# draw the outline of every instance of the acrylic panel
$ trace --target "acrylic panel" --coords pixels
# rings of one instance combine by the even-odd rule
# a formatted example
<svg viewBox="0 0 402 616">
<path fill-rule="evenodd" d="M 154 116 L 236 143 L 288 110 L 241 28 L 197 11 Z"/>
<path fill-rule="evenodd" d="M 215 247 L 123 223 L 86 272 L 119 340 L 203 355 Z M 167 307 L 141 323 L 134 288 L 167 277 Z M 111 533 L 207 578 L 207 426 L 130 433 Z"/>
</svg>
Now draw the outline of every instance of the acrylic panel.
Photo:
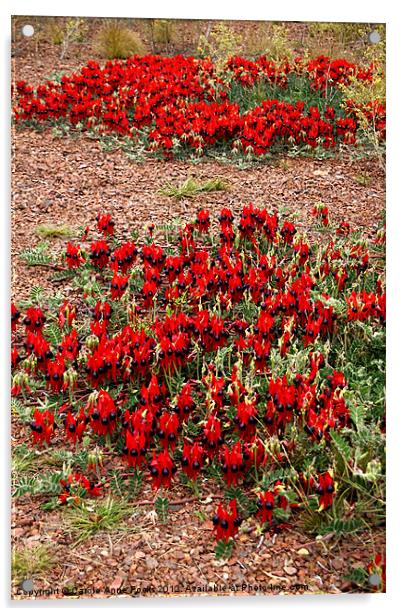
<svg viewBox="0 0 402 616">
<path fill-rule="evenodd" d="M 13 599 L 356 593 L 385 592 L 385 24 L 14 16 L 12 22 L 12 595 Z"/>
</svg>

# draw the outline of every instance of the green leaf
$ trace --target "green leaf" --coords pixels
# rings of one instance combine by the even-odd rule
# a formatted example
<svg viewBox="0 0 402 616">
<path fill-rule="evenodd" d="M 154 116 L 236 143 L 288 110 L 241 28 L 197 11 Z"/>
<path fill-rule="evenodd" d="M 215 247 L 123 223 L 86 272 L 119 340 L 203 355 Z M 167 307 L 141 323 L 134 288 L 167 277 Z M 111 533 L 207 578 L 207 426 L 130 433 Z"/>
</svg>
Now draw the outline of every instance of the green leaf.
<svg viewBox="0 0 402 616">
<path fill-rule="evenodd" d="M 32 411 L 29 407 L 24 406 L 20 400 L 16 398 L 12 398 L 11 403 L 11 413 L 18 416 L 19 419 L 24 422 L 30 422 L 32 418 Z"/>
<path fill-rule="evenodd" d="M 73 462 L 78 466 L 79 466 L 82 471 L 85 471 L 88 465 L 88 451 L 84 450 L 78 452 L 73 455 Z"/>
<path fill-rule="evenodd" d="M 352 582 L 358 586 L 365 587 L 368 581 L 368 572 L 362 567 L 353 567 L 345 577 L 345 579 Z"/>
<path fill-rule="evenodd" d="M 289 508 L 285 510 L 279 507 L 276 507 L 273 512 L 274 518 L 277 522 L 282 522 L 287 521 L 290 517 L 291 512 Z"/>
<path fill-rule="evenodd" d="M 359 433 L 364 425 L 365 413 L 365 409 L 362 407 L 353 406 L 350 412 L 350 415 L 351 419 L 355 426 Z"/>
<path fill-rule="evenodd" d="M 52 281 L 57 282 L 62 281 L 68 279 L 73 279 L 76 274 L 77 273 L 73 270 L 64 269 L 57 271 L 53 274 L 53 275 L 51 279 Z"/>
<path fill-rule="evenodd" d="M 35 491 L 36 494 L 59 494 L 61 488 L 60 481 L 64 476 L 63 472 L 56 471 L 48 474 L 41 478 L 37 483 Z"/>
<path fill-rule="evenodd" d="M 162 523 L 166 523 L 168 518 L 169 502 L 168 498 L 160 496 L 156 498 L 155 503 L 155 510 L 157 513 L 159 518 Z"/>
<path fill-rule="evenodd" d="M 48 242 L 41 242 L 35 247 L 26 249 L 20 253 L 20 258 L 26 265 L 31 266 L 37 266 L 46 265 L 51 263 L 51 258 L 47 251 L 48 247 Z"/>
<path fill-rule="evenodd" d="M 38 305 L 41 303 L 41 300 L 43 296 L 44 290 L 42 287 L 38 286 L 33 286 L 31 290 L 30 297 L 33 304 Z"/>
<path fill-rule="evenodd" d="M 240 515 L 244 517 L 249 517 L 249 515 L 257 510 L 256 501 L 255 499 L 251 499 L 245 494 L 242 491 L 239 487 L 235 486 L 229 486 L 225 492 L 225 498 L 229 500 L 235 499 L 239 510 Z"/>
<path fill-rule="evenodd" d="M 263 476 L 261 483 L 261 487 L 263 490 L 267 490 L 277 481 L 283 481 L 290 478 L 294 475 L 294 471 L 292 469 L 278 468 Z"/>
<path fill-rule="evenodd" d="M 335 431 L 331 430 L 330 432 L 332 441 L 342 458 L 347 462 L 351 459 L 351 448 L 341 435 Z"/>
<path fill-rule="evenodd" d="M 45 501 L 47 502 L 41 504 L 41 509 L 47 511 L 52 511 L 58 507 L 61 503 L 58 497 L 52 497 L 49 501 Z"/>
<path fill-rule="evenodd" d="M 112 493 L 116 496 L 123 498 L 126 493 L 126 486 L 124 480 L 122 477 L 120 472 L 116 470 L 112 470 L 110 474 L 111 478 L 110 483 L 110 488 Z"/>
<path fill-rule="evenodd" d="M 133 499 L 137 498 L 141 490 L 142 486 L 143 478 L 143 474 L 141 471 L 135 470 L 133 474 L 129 476 L 128 485 L 128 493 L 130 498 Z"/>
<path fill-rule="evenodd" d="M 215 556 L 216 560 L 228 560 L 231 556 L 233 550 L 234 542 L 231 537 L 227 543 L 224 539 L 219 540 L 216 545 L 215 550 Z"/>
<path fill-rule="evenodd" d="M 44 336 L 50 343 L 54 348 L 58 348 L 62 340 L 62 333 L 58 325 L 53 323 L 47 325 L 44 329 Z"/>
<path fill-rule="evenodd" d="M 319 534 L 327 534 L 333 532 L 339 535 L 351 533 L 355 532 L 361 529 L 363 525 L 361 521 L 353 518 L 345 520 L 343 519 L 336 518 L 330 523 L 322 526 L 319 530 Z"/>
<path fill-rule="evenodd" d="M 25 476 L 20 478 L 17 482 L 14 483 L 13 488 L 12 497 L 18 497 L 22 496 L 26 494 L 34 494 L 35 492 L 37 480 L 33 477 L 29 477 Z"/>
</svg>

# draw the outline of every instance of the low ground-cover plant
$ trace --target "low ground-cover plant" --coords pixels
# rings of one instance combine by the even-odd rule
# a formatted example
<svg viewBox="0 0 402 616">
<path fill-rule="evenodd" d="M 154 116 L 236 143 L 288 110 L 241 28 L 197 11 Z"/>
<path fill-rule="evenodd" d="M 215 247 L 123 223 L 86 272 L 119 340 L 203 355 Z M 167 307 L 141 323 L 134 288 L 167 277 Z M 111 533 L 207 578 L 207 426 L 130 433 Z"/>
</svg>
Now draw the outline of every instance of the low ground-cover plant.
<svg viewBox="0 0 402 616">
<path fill-rule="evenodd" d="M 39 545 L 28 548 L 19 549 L 15 548 L 12 553 L 11 563 L 12 577 L 16 582 L 21 582 L 29 578 L 33 575 L 38 575 L 42 574 L 52 567 L 54 559 L 51 555 L 50 545 Z"/>
<path fill-rule="evenodd" d="M 117 240 L 117 227 L 109 214 L 99 214 L 95 233 L 87 229 L 81 242 L 68 242 L 65 253 L 56 262 L 54 255 L 47 263 L 69 275 L 70 296 L 45 297 L 39 288 L 33 289 L 32 301 L 12 305 L 13 410 L 26 424 L 27 435 L 36 449 L 48 448 L 54 469 L 49 476 L 22 477 L 34 464 L 26 450 L 21 450 L 17 466 L 16 496 L 32 493 L 53 495 L 51 506 L 80 507 L 83 499 L 104 497 L 111 493 L 120 499 L 137 499 L 145 481 L 159 494 L 157 513 L 163 519 L 168 515 L 167 491 L 179 483 L 200 496 L 207 486 L 223 494 L 212 521 L 221 556 L 226 554 L 242 524 L 251 518 L 260 530 L 291 524 L 299 511 L 305 527 L 315 534 L 355 532 L 361 528 L 384 523 L 384 395 L 385 293 L 379 258 L 370 263 L 370 255 L 384 239 L 383 232 L 370 244 L 353 233 L 346 221 L 333 228 L 328 209 L 321 203 L 313 209 L 323 233 L 315 243 L 299 232 L 290 219 L 281 220 L 276 212 L 247 205 L 237 221 L 229 208 L 222 209 L 217 226 L 205 209 L 159 244 L 153 225 L 145 244 Z M 120 458 L 126 472 L 104 462 Z"/>
<path fill-rule="evenodd" d="M 98 49 L 102 56 L 109 59 L 123 59 L 136 54 L 144 54 L 146 49 L 138 34 L 115 20 L 110 20 L 103 25 L 98 34 L 98 41 L 97 43 Z"/>
<path fill-rule="evenodd" d="M 40 237 L 44 239 L 51 238 L 72 238 L 75 234 L 74 230 L 70 226 L 63 224 L 64 225 L 46 224 L 41 224 L 36 228 L 36 232 Z"/>
<path fill-rule="evenodd" d="M 52 20 L 47 23 L 47 34 L 53 44 L 60 46 L 60 59 L 62 60 L 66 55 L 71 44 L 74 43 L 81 43 L 85 38 L 87 34 L 87 26 L 84 19 L 78 18 L 66 18 L 59 20 Z"/>
<path fill-rule="evenodd" d="M 71 134 L 71 129 L 82 130 L 98 137 L 117 136 L 119 142 L 150 153 L 174 154 L 191 153 L 198 156 L 215 150 L 253 156 L 263 156 L 278 147 L 284 149 L 301 148 L 330 150 L 341 144 L 354 145 L 359 139 L 360 116 L 364 115 L 374 130 L 377 146 L 385 139 L 385 106 L 381 101 L 371 100 L 362 106 L 344 100 L 341 88 L 353 82 L 371 82 L 373 78 L 373 65 L 358 66 L 343 59 L 331 59 L 325 55 L 305 62 L 300 57 L 275 63 L 263 56 L 254 61 L 235 56 L 225 61 L 224 72 L 218 72 L 210 59 L 199 60 L 189 57 L 135 56 L 123 61 L 108 62 L 102 67 L 92 60 L 78 73 L 62 77 L 59 83 L 48 81 L 35 89 L 22 80 L 15 84 L 14 118 L 19 125 L 52 126 L 59 132 Z"/>
<path fill-rule="evenodd" d="M 194 178 L 189 178 L 178 186 L 169 183 L 161 188 L 159 192 L 164 195 L 177 198 L 177 199 L 190 198 L 202 193 L 207 192 L 224 191 L 229 190 L 230 186 L 229 182 L 223 178 L 215 178 L 202 182 L 198 181 Z"/>
</svg>

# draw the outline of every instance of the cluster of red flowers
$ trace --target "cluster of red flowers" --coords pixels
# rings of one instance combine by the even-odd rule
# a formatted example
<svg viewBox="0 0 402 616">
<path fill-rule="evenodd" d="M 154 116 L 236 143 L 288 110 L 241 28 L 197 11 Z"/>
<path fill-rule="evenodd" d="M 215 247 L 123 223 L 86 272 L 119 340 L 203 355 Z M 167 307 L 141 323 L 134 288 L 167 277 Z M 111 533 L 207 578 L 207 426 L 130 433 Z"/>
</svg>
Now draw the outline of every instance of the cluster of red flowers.
<svg viewBox="0 0 402 616">
<path fill-rule="evenodd" d="M 379 140 L 385 140 L 386 132 L 386 105 L 378 101 L 371 101 L 365 105 L 356 103 L 355 101 L 349 100 L 345 102 L 345 106 L 348 116 L 355 119 L 357 121 L 363 116 L 369 127 L 375 125 L 376 132 L 378 136 Z"/>
<path fill-rule="evenodd" d="M 142 247 L 132 242 L 117 243 L 113 221 L 106 213 L 97 217 L 97 231 L 79 244 L 68 243 L 64 261 L 66 268 L 79 271 L 92 268 L 96 285 L 87 284 L 79 302 L 62 301 L 56 318 L 48 316 L 45 305 L 29 307 L 24 314 L 13 303 L 11 311 L 12 331 L 13 395 L 30 393 L 30 385 L 53 394 L 60 404 L 47 409 L 45 403 L 34 411 L 30 429 L 34 445 L 50 445 L 56 432 L 77 448 L 85 435 L 95 443 L 114 445 L 130 469 L 146 471 L 154 489 L 171 487 L 179 469 L 193 482 L 208 468 L 214 467 L 231 490 L 264 473 L 264 469 L 287 463 L 283 450 L 270 447 L 275 439 L 284 446 L 288 457 L 298 450 L 298 436 L 324 446 L 331 441 L 331 433 L 350 425 L 350 413 L 344 397 L 346 378 L 325 355 L 325 342 L 350 321 L 369 319 L 374 328 L 385 324 L 385 295 L 380 281 L 375 290 L 364 289 L 369 262 L 367 247 L 359 243 L 348 249 L 331 241 L 318 251 L 303 238 L 290 220 L 280 221 L 278 214 L 249 204 L 242 209 L 237 224 L 232 210 L 223 208 L 218 218 L 218 243 L 205 232 L 214 228 L 208 211 L 201 210 L 193 223 L 186 224 L 178 233 L 176 251 L 163 249 L 152 236 Z M 258 518 L 270 524 L 274 508 L 292 508 L 280 483 L 258 495 Z M 237 532 L 241 522 L 234 500 L 228 510 L 220 506 L 214 519 L 217 538 L 226 540 Z M 320 467 L 314 485 L 321 509 L 330 507 L 336 491 L 332 473 Z M 92 495 L 99 493 L 96 485 L 75 475 L 63 483 L 62 499 L 67 500 L 76 484 Z M 296 352 L 299 372 L 285 368 Z M 338 288 L 336 310 L 330 301 L 334 285 Z M 60 331 L 57 345 L 53 342 L 56 322 Z"/>
<path fill-rule="evenodd" d="M 135 142 L 146 136 L 145 142 L 149 150 L 175 151 L 179 146 L 192 148 L 201 153 L 216 144 L 227 143 L 232 150 L 252 151 L 257 155 L 265 154 L 276 141 L 292 144 L 307 144 L 315 148 L 320 142 L 325 148 L 334 147 L 338 142 L 355 143 L 357 127 L 356 106 L 348 105 L 345 117 L 337 116 L 333 107 L 326 107 L 321 114 L 317 107 L 305 108 L 303 101 L 292 104 L 276 100 L 266 100 L 259 106 L 241 113 L 239 103 L 230 101 L 231 84 L 238 82 L 247 88 L 259 80 L 264 80 L 286 88 L 290 74 L 304 75 L 314 90 L 320 92 L 341 83 L 347 83 L 350 75 L 357 75 L 360 80 L 372 79 L 372 67 L 364 69 L 341 59 L 333 60 L 322 56 L 304 65 L 300 60 L 276 64 L 263 57 L 253 62 L 237 57 L 231 58 L 226 65 L 229 82 L 224 81 L 217 75 L 211 60 L 198 60 L 191 57 L 175 56 L 171 58 L 148 55 L 141 57 L 135 56 L 125 61 L 108 61 L 103 68 L 96 61 L 91 61 L 77 73 L 62 77 L 60 83 L 48 81 L 35 89 L 22 80 L 15 84 L 14 117 L 16 121 L 32 121 L 52 123 L 62 121 L 84 130 L 95 129 L 100 133 L 116 133 L 130 138 Z M 371 105 L 365 107 L 362 112 L 377 123 L 378 137 L 385 138 L 385 108 L 374 101 Z M 72 259 L 79 259 L 79 255 L 72 255 Z"/>
<path fill-rule="evenodd" d="M 300 504 L 293 501 L 293 497 L 283 481 L 277 479 L 270 490 L 261 491 L 257 494 L 256 507 L 256 516 L 260 523 L 268 528 L 272 527 L 274 524 L 279 527 L 283 525 L 275 520 L 278 510 L 289 513 L 299 508 Z M 225 541 L 226 543 L 238 533 L 242 520 L 239 514 L 236 499 L 232 499 L 229 504 L 229 509 L 225 509 L 224 504 L 220 503 L 212 519 L 213 528 L 216 534 L 216 539 Z M 326 471 L 315 478 L 311 477 L 307 480 L 302 473 L 300 480 L 301 485 L 307 493 L 312 493 L 318 495 L 319 510 L 326 510 L 332 506 L 336 487 L 333 477 L 332 471 Z"/>
<path fill-rule="evenodd" d="M 235 499 L 232 499 L 229 504 L 229 509 L 225 509 L 223 505 L 219 504 L 217 511 L 213 518 L 213 524 L 216 535 L 218 541 L 222 539 L 227 542 L 237 534 L 242 521 L 237 512 L 237 504 Z"/>
<path fill-rule="evenodd" d="M 351 76 L 363 81 L 372 81 L 374 65 L 372 64 L 367 67 L 359 66 L 344 59 L 332 59 L 328 56 L 322 55 L 307 62 L 305 69 L 308 73 L 311 79 L 312 87 L 323 90 L 327 89 L 332 86 L 340 84 L 349 85 Z"/>
<path fill-rule="evenodd" d="M 347 300 L 348 306 L 348 320 L 353 321 L 365 321 L 369 319 L 376 318 L 380 319 L 381 322 L 385 323 L 386 310 L 385 299 L 385 294 L 378 295 L 373 292 L 369 293 L 363 290 L 359 293 L 353 291 Z"/>
<path fill-rule="evenodd" d="M 96 497 L 101 495 L 101 488 L 81 473 L 76 472 L 74 473 L 70 473 L 67 478 L 60 481 L 61 488 L 61 492 L 58 497 L 60 502 L 64 504 L 70 501 L 78 502 L 82 496 L 88 495 Z"/>
<path fill-rule="evenodd" d="M 373 77 L 373 65 L 366 67 L 359 66 L 344 59 L 332 59 L 328 56 L 321 55 L 304 63 L 301 57 L 295 57 L 292 63 L 287 60 L 277 63 L 261 55 L 255 62 L 242 57 L 234 56 L 227 61 L 226 69 L 232 72 L 234 79 L 244 85 L 253 86 L 257 81 L 265 80 L 283 87 L 287 86 L 290 75 L 294 74 L 307 76 L 311 87 L 318 90 L 324 90 L 339 84 L 349 85 L 352 75 L 362 81 L 371 81 Z"/>
<path fill-rule="evenodd" d="M 286 490 L 284 484 L 280 481 L 276 481 L 272 490 L 268 490 L 264 492 L 260 492 L 258 495 L 257 506 L 257 516 L 262 523 L 268 523 L 268 526 L 272 524 L 273 517 L 275 508 L 286 510 L 290 504 L 285 494 Z"/>
<path fill-rule="evenodd" d="M 329 211 L 328 207 L 323 204 L 319 203 L 313 207 L 312 214 L 323 226 L 328 226 L 329 224 Z"/>
</svg>

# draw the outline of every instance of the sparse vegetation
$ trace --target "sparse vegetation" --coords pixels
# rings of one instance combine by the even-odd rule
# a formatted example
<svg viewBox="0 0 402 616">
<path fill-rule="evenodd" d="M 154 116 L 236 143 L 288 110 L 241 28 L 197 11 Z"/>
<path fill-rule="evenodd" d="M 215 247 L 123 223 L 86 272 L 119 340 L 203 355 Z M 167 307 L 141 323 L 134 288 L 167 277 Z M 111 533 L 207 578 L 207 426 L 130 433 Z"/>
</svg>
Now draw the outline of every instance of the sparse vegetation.
<svg viewBox="0 0 402 616">
<path fill-rule="evenodd" d="M 75 236 L 75 232 L 69 225 L 42 224 L 37 226 L 36 232 L 38 236 L 44 239 L 53 238 L 71 238 Z"/>
<path fill-rule="evenodd" d="M 241 49 L 242 37 L 233 30 L 229 25 L 224 22 L 217 22 L 211 28 L 209 25 L 205 34 L 201 34 L 199 38 L 197 51 L 199 56 L 203 58 L 209 57 L 214 61 L 217 74 L 223 75 L 225 71 L 225 66 L 228 58 L 239 53 Z"/>
<path fill-rule="evenodd" d="M 144 44 L 137 33 L 120 24 L 118 21 L 108 21 L 101 29 L 98 36 L 98 49 L 102 56 L 108 59 L 124 59 L 134 54 L 142 55 L 147 52 Z"/>
<path fill-rule="evenodd" d="M 13 549 L 12 556 L 12 578 L 18 583 L 30 577 L 44 572 L 52 566 L 53 562 L 49 546 L 43 545 L 39 545 L 39 546 L 31 548 L 26 547 L 21 549 L 16 547 Z"/>
<path fill-rule="evenodd" d="M 60 19 L 53 19 L 48 22 L 43 37 L 49 39 L 53 44 L 61 47 L 60 55 L 60 59 L 63 59 L 67 54 L 70 44 L 74 42 L 78 43 L 83 41 L 87 33 L 88 28 L 85 19 L 79 18 L 62 18 Z"/>
<path fill-rule="evenodd" d="M 94 535 L 101 532 L 110 532 L 123 531 L 127 530 L 127 526 L 122 521 L 134 513 L 133 507 L 129 505 L 123 500 L 116 500 L 109 497 L 102 501 L 95 501 L 91 503 L 82 503 L 77 506 L 67 510 L 65 516 L 66 528 L 73 534 L 75 546 L 88 539 Z"/>
<path fill-rule="evenodd" d="M 169 19 L 157 19 L 153 21 L 153 38 L 155 42 L 162 45 L 166 45 L 171 44 L 174 40 L 175 31 L 174 30 L 174 21 Z"/>
<path fill-rule="evenodd" d="M 226 191 L 230 189 L 230 185 L 227 180 L 220 178 L 211 179 L 202 183 L 193 178 L 189 178 L 179 186 L 175 186 L 169 183 L 159 190 L 160 194 L 178 199 L 191 198 L 204 192 Z"/>
<path fill-rule="evenodd" d="M 371 186 L 372 182 L 372 178 L 369 173 L 365 172 L 362 173 L 357 175 L 356 174 L 355 179 L 356 183 L 362 186 L 367 187 Z"/>
</svg>

